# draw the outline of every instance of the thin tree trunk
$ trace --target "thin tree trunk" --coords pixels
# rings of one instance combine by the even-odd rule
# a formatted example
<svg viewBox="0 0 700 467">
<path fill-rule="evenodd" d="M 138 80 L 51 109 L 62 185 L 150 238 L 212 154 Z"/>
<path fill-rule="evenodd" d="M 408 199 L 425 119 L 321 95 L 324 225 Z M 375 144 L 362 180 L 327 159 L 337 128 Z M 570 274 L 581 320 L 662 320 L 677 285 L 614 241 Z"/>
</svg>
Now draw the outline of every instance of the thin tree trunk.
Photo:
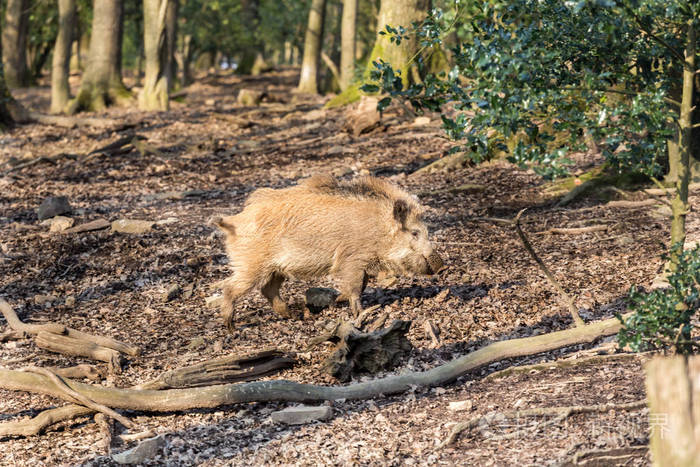
<svg viewBox="0 0 700 467">
<path fill-rule="evenodd" d="M 11 88 L 27 86 L 29 83 L 29 71 L 27 65 L 27 57 L 26 53 L 27 47 L 29 12 L 29 0 L 7 0 L 5 15 L 5 25 L 2 36 L 3 50 L 2 60 L 4 64 L 6 85 Z"/>
<path fill-rule="evenodd" d="M 70 98 L 69 74 L 70 68 L 71 48 L 73 41 L 73 34 L 75 26 L 76 14 L 76 4 L 75 0 L 58 0 L 59 15 L 58 22 L 58 34 L 56 40 L 53 54 L 51 92 L 51 105 L 50 109 L 51 113 L 59 113 L 64 110 Z"/>
<path fill-rule="evenodd" d="M 98 111 L 116 102 L 121 98 L 128 96 L 128 92 L 124 87 L 121 80 L 121 39 L 123 6 L 121 0 L 94 0 L 92 27 L 87 63 L 79 91 L 75 99 L 70 102 L 68 108 L 68 113 L 74 113 L 81 110 L 91 110 Z"/>
<path fill-rule="evenodd" d="M 318 73 L 325 12 L 326 0 L 312 0 L 306 33 L 300 79 L 298 87 L 299 91 L 305 93 L 318 94 Z"/>
<path fill-rule="evenodd" d="M 177 22 L 179 11 L 179 0 L 169 0 L 168 8 L 166 14 L 166 49 L 167 61 L 165 65 L 165 73 L 168 85 L 168 92 L 172 91 L 176 83 L 177 69 L 177 63 L 175 59 L 177 44 Z"/>
<path fill-rule="evenodd" d="M 357 10 L 358 0 L 344 0 L 343 7 L 341 29 L 341 48 L 340 71 L 340 86 L 343 91 L 349 87 L 353 80 L 354 76 L 354 71 L 356 47 L 356 32 Z"/>
<path fill-rule="evenodd" d="M 183 37 L 182 56 L 181 85 L 181 87 L 185 87 L 189 85 L 192 81 L 192 74 L 191 70 L 193 50 L 192 43 L 192 34 L 187 34 Z"/>
<path fill-rule="evenodd" d="M 692 151 L 692 124 L 693 102 L 696 46 L 696 32 L 692 21 L 688 21 L 685 55 L 685 65 L 683 73 L 683 83 L 678 135 L 678 149 L 677 153 L 678 161 L 674 162 L 677 168 L 678 178 L 676 182 L 676 195 L 671 204 L 672 211 L 671 234 L 671 244 L 684 243 L 686 235 L 685 225 L 687 213 L 689 209 L 688 200 L 688 190 L 690 175 L 690 158 Z M 675 270 L 678 260 L 677 254 L 670 258 L 670 264 L 671 270 Z"/>
<path fill-rule="evenodd" d="M 166 26 L 167 11 L 170 7 L 171 0 L 144 0 L 144 29 L 145 71 L 144 88 L 139 97 L 139 107 L 143 110 L 157 110 L 164 111 L 169 109 L 168 90 L 168 77 L 166 72 L 168 57 Z"/>
</svg>

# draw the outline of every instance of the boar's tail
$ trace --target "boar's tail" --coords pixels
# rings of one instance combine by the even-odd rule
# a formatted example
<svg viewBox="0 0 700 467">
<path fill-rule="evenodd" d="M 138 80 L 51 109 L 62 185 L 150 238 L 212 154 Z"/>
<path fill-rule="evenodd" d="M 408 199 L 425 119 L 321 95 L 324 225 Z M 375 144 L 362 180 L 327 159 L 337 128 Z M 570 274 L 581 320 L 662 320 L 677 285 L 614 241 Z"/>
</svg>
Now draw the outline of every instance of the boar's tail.
<svg viewBox="0 0 700 467">
<path fill-rule="evenodd" d="M 236 232 L 235 227 L 228 219 L 220 216 L 216 216 L 210 220 L 210 224 L 217 226 L 220 229 L 230 236 L 235 236 Z"/>
</svg>

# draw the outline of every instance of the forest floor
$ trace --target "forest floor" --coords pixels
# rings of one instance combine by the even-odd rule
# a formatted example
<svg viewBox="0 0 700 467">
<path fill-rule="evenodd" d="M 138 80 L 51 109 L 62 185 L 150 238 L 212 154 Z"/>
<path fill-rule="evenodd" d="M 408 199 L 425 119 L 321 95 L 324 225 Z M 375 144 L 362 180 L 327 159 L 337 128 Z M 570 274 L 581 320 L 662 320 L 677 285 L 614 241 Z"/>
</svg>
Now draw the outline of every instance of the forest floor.
<svg viewBox="0 0 700 467">
<path fill-rule="evenodd" d="M 237 303 L 236 332 L 227 332 L 216 310 L 205 305 L 215 283 L 229 274 L 221 235 L 206 223 L 213 215 L 239 212 L 247 195 L 257 187 L 285 187 L 320 171 L 346 177 L 368 173 L 390 178 L 419 197 L 428 208 L 427 224 L 448 268 L 435 277 L 403 277 L 387 288 L 371 282 L 363 297 L 363 307 L 378 305 L 390 318 L 414 321 L 408 336 L 414 348 L 396 369 L 382 375 L 359 376 L 357 380 L 434 367 L 494 341 L 542 334 L 572 326 L 568 311 L 509 226 L 475 221 L 480 217 L 510 218 L 528 206 L 521 222 L 537 252 L 572 296 L 586 321 L 602 320 L 624 310 L 631 285 L 648 288 L 662 266 L 661 258 L 669 234 L 667 213 L 657 206 L 609 208 L 604 203 L 619 193 L 598 191 L 559 209 L 543 178 L 502 161 L 440 173 L 411 176 L 414 171 L 450 148 L 436 116 L 419 124 L 397 108 L 386 113 L 381 128 L 356 137 L 343 130 L 344 110 L 322 110 L 324 98 L 293 95 L 296 71 L 287 68 L 261 77 L 210 76 L 187 88 L 187 96 L 167 113 L 144 113 L 131 108 L 116 108 L 99 115 L 118 120 L 121 130 L 23 125 L 0 135 L 0 173 L 20 162 L 42 156 L 69 155 L 0 175 L 0 293 L 26 322 L 53 321 L 141 346 L 142 355 L 130 359 L 122 374 L 108 377 L 105 385 L 126 387 L 152 379 L 165 370 L 220 356 L 274 348 L 297 353 L 298 365 L 268 378 L 320 384 L 338 384 L 319 369 L 330 350 L 328 343 L 307 351 L 307 342 L 348 312 L 347 306 L 325 311 L 306 320 L 280 320 L 259 294 L 250 294 Z M 294 427 L 271 422 L 270 413 L 295 404 L 255 403 L 169 414 L 126 412 L 142 429 L 152 428 L 166 437 L 166 444 L 151 465 L 369 464 L 558 465 L 579 451 L 646 445 L 649 429 L 646 409 L 575 415 L 558 424 L 529 430 L 541 419 L 502 420 L 465 434 L 452 446 L 437 448 L 455 423 L 491 412 L 525 408 L 633 402 L 645 397 L 643 369 L 638 357 L 541 370 L 484 380 L 484 375 L 508 366 L 580 356 L 592 346 L 576 347 L 492 365 L 442 387 L 362 401 L 335 401 L 332 420 Z M 114 465 L 99 445 L 100 429 L 89 417 L 29 438 L 0 439 L 0 465 Z M 76 225 L 97 219 L 139 219 L 159 222 L 142 235 L 114 233 L 110 229 L 73 234 L 52 233 L 37 220 L 36 209 L 45 197 L 67 195 Z M 67 366 L 82 361 L 40 350 L 29 340 L 0 344 L 2 367 Z M 63 402 L 40 395 L 0 390 L 0 421 L 20 419 Z M 141 135 L 156 151 L 85 155 L 127 135 Z M 295 310 L 302 310 L 304 291 L 311 286 L 332 286 L 331 281 L 288 281 L 282 291 Z M 48 88 L 16 91 L 16 97 L 35 111 L 48 108 Z M 270 97 L 256 108 L 237 105 L 236 96 L 242 88 L 267 90 Z M 608 229 L 573 236 L 547 233 L 549 228 L 603 225 Z M 433 349 L 422 323 L 429 318 L 440 330 L 440 346 Z M 575 173 L 600 164 L 599 156 L 578 154 Z M 450 411 L 449 402 L 471 400 L 470 411 Z M 692 215 L 687 223 L 690 238 L 700 234 L 700 222 Z M 172 301 L 164 301 L 164 293 L 176 283 L 183 292 Z M 483 190 L 460 191 L 454 188 L 467 183 L 483 185 Z M 133 446 L 114 441 L 113 452 Z M 647 465 L 649 456 L 640 456 L 633 464 Z"/>
</svg>

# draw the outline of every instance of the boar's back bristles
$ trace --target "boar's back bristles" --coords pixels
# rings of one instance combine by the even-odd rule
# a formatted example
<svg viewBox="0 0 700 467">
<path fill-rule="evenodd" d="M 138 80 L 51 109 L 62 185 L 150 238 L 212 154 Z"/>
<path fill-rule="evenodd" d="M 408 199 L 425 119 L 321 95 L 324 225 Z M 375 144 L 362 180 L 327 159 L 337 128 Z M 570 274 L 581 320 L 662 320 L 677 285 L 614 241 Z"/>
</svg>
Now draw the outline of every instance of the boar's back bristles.
<svg viewBox="0 0 700 467">
<path fill-rule="evenodd" d="M 384 180 L 369 176 L 365 176 L 346 182 L 342 182 L 329 175 L 315 175 L 301 182 L 299 186 L 304 186 L 308 190 L 315 191 L 320 193 L 348 198 L 368 199 L 383 199 L 391 201 L 402 201 L 406 203 L 406 207 L 408 211 L 421 211 L 420 205 L 415 198 L 397 186 Z"/>
</svg>

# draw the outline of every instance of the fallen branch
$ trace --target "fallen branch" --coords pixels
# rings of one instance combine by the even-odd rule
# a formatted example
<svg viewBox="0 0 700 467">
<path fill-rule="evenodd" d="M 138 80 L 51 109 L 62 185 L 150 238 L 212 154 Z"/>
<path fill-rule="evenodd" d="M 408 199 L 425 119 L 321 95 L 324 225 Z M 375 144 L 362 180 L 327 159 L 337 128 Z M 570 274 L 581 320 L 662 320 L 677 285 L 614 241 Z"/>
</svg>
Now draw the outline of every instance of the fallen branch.
<svg viewBox="0 0 700 467">
<path fill-rule="evenodd" d="M 72 388 L 59 376 L 45 368 L 37 367 L 27 367 L 25 371 L 47 377 L 55 385 L 57 392 L 53 394 L 71 403 L 77 403 L 118 421 L 123 425 L 131 429 L 136 428 L 136 425 L 130 420 L 114 411 L 114 410 L 102 404 L 96 402 L 84 395 L 76 391 Z"/>
<path fill-rule="evenodd" d="M 58 160 L 64 158 L 76 159 L 78 157 L 72 154 L 60 153 L 53 156 L 42 156 L 31 159 L 31 160 L 19 163 L 1 173 L 3 175 L 29 167 L 36 165 L 42 162 L 47 162 L 53 164 Z"/>
<path fill-rule="evenodd" d="M 546 231 L 536 232 L 535 235 L 553 234 L 572 235 L 576 235 L 594 232 L 607 231 L 609 227 L 608 225 L 595 225 L 591 226 L 575 228 L 552 228 Z"/>
<path fill-rule="evenodd" d="M 62 407 L 45 410 L 35 417 L 27 420 L 23 420 L 0 423 L 0 437 L 17 436 L 30 437 L 42 433 L 46 427 L 50 426 L 63 421 L 70 420 L 83 416 L 91 415 L 95 411 L 87 407 L 72 404 Z"/>
<path fill-rule="evenodd" d="M 616 208 L 637 208 L 642 207 L 653 206 L 659 202 L 652 198 L 638 201 L 634 201 L 622 200 L 611 201 L 603 205 L 603 207 Z"/>
<path fill-rule="evenodd" d="M 50 323 L 38 325 L 25 323 L 20 320 L 14 311 L 6 301 L 0 298 L 0 310 L 8 324 L 12 329 L 18 332 L 23 332 L 31 335 L 35 335 L 41 332 L 45 332 L 63 334 L 66 332 L 66 327 L 56 323 Z"/>
<path fill-rule="evenodd" d="M 124 128 L 124 124 L 112 119 L 100 118 L 73 117 L 69 116 L 60 116 L 40 114 L 35 112 L 28 112 L 29 122 L 34 122 L 48 125 L 52 125 L 70 128 L 74 128 L 78 126 L 89 126 L 104 129 L 117 129 L 117 127 Z"/>
<path fill-rule="evenodd" d="M 630 358 L 638 358 L 643 354 L 635 353 L 620 353 L 622 354 L 599 355 L 595 355 L 588 357 L 576 359 L 566 359 L 519 366 L 512 366 L 492 373 L 484 377 L 483 382 L 517 374 L 529 373 L 534 370 L 539 371 L 557 368 L 557 369 L 568 368 L 584 364 L 599 363 L 622 360 L 626 360 Z"/>
<path fill-rule="evenodd" d="M 109 454 L 111 451 L 111 447 L 113 436 L 113 432 L 114 428 L 112 419 L 108 417 L 104 414 L 99 412 L 94 415 L 94 419 L 95 423 L 99 426 L 102 438 L 99 443 L 99 446 L 105 454 Z"/>
<path fill-rule="evenodd" d="M 65 368 L 50 367 L 49 370 L 58 375 L 64 378 L 88 379 L 92 381 L 98 381 L 104 378 L 105 375 L 103 370 L 92 365 L 84 364 L 74 366 Z"/>
<path fill-rule="evenodd" d="M 650 195 L 667 195 L 671 196 L 675 193 L 676 189 L 675 187 L 671 187 L 667 188 L 654 188 L 644 189 L 643 192 Z M 688 191 L 695 191 L 700 189 L 700 183 L 693 183 L 688 185 Z"/>
<path fill-rule="evenodd" d="M 160 412 L 187 410 L 198 408 L 211 408 L 238 403 L 270 401 L 288 401 L 292 402 L 336 400 L 341 399 L 363 399 L 402 392 L 421 387 L 428 387 L 444 385 L 474 370 L 497 361 L 542 353 L 565 347 L 593 342 L 599 338 L 617 333 L 622 325 L 618 317 L 583 326 L 531 337 L 499 341 L 445 364 L 423 372 L 412 372 L 345 386 L 320 386 L 281 380 L 219 385 L 185 389 L 171 389 L 163 391 L 110 388 L 64 380 L 72 389 L 94 401 L 114 408 Z M 52 381 L 45 376 L 14 370 L 0 369 L 0 389 L 23 391 L 59 396 L 60 391 Z"/>
<path fill-rule="evenodd" d="M 612 410 L 632 410 L 646 407 L 646 399 L 634 402 L 622 404 L 609 404 L 585 406 L 551 407 L 537 408 L 500 412 L 492 412 L 486 415 L 474 417 L 467 422 L 459 423 L 453 427 L 446 439 L 438 446 L 439 449 L 454 443 L 462 432 L 469 430 L 483 424 L 489 424 L 497 420 L 499 421 L 505 418 L 514 418 L 518 419 L 528 417 L 553 416 L 553 420 L 539 424 L 527 431 L 534 431 L 543 427 L 558 423 L 575 414 L 605 412 Z M 493 439 L 507 439 L 521 436 L 525 430 L 519 430 L 509 434 L 492 438 Z"/>
</svg>

